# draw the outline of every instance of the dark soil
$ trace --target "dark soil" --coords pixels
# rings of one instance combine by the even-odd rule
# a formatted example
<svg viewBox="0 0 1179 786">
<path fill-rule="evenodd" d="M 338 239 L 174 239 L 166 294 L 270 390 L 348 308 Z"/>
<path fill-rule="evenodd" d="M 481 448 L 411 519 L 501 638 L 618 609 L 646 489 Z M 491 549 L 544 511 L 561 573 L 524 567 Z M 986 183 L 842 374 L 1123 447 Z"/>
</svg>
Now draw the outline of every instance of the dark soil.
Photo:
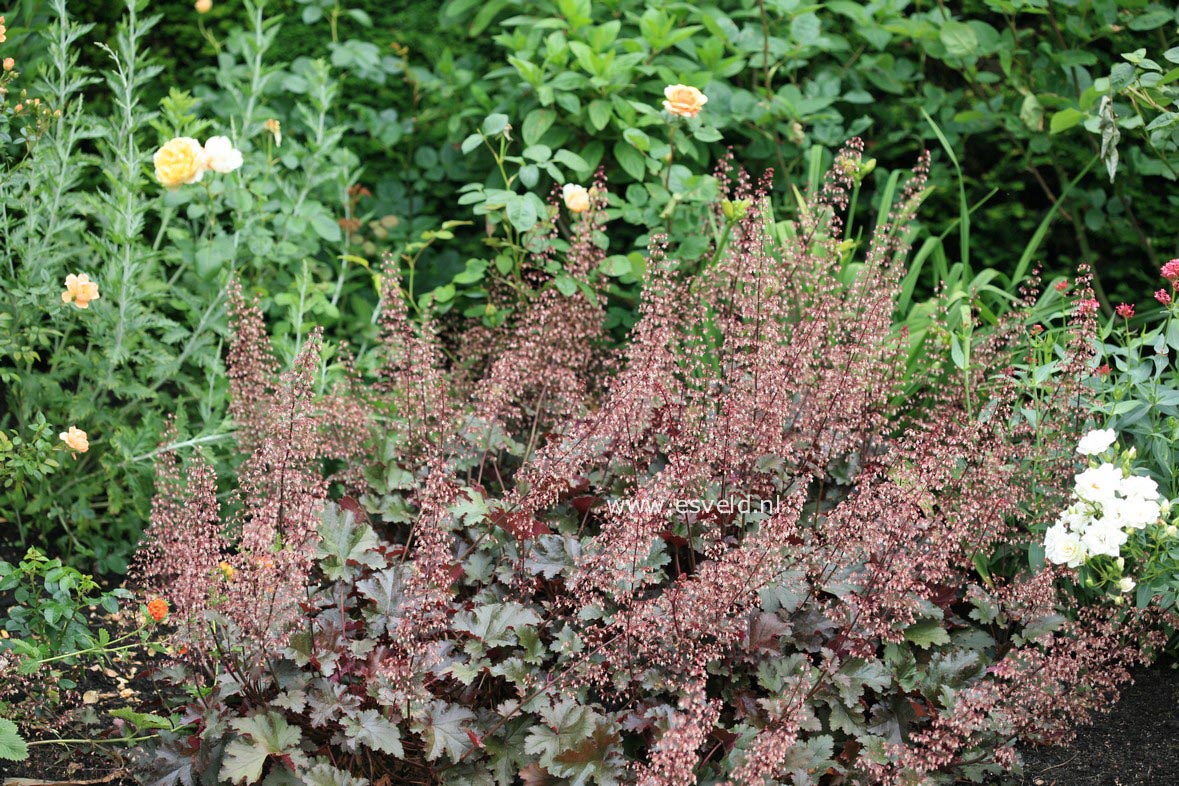
<svg viewBox="0 0 1179 786">
<path fill-rule="evenodd" d="M 119 734 L 107 712 L 122 707 L 137 707 L 142 699 L 133 681 L 127 679 L 127 664 L 121 663 L 112 668 L 95 665 L 80 671 L 70 671 L 68 676 L 77 683 L 77 687 L 60 695 L 61 707 L 66 710 L 65 720 L 55 729 L 30 730 L 26 724 L 21 724 L 31 739 L 43 741 L 62 739 L 96 741 L 88 744 L 35 744 L 30 746 L 28 760 L 21 762 L 0 761 L 0 786 L 14 786 L 11 779 L 21 786 L 48 783 L 89 784 L 109 784 L 113 786 L 133 786 L 126 758 L 129 746 L 118 741 Z M 48 690 L 34 681 L 18 705 L 22 712 L 35 713 L 38 707 L 45 706 Z"/>
<path fill-rule="evenodd" d="M 1140 671 L 1133 684 L 1123 688 L 1121 700 L 1105 715 L 1096 717 L 1094 725 L 1080 729 L 1075 742 L 1066 748 L 1031 748 L 1024 751 L 1025 769 L 1024 786 L 1179 786 L 1179 672 L 1172 663 Z"/>
</svg>

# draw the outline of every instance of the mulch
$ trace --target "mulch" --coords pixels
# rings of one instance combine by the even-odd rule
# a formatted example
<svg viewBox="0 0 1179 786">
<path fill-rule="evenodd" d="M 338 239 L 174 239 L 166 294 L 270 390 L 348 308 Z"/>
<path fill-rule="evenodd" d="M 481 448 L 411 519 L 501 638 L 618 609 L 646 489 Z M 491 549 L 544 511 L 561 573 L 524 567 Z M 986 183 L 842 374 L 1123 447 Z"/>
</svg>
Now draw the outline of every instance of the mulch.
<svg viewBox="0 0 1179 786">
<path fill-rule="evenodd" d="M 1120 700 L 1107 715 L 1097 717 L 1094 724 L 1080 730 L 1075 741 L 1066 748 L 1030 748 L 1023 751 L 1025 766 L 1024 786 L 1179 786 L 1179 664 L 1168 663 L 1141 670 L 1136 674 L 1134 683 L 1125 687 Z"/>
</svg>

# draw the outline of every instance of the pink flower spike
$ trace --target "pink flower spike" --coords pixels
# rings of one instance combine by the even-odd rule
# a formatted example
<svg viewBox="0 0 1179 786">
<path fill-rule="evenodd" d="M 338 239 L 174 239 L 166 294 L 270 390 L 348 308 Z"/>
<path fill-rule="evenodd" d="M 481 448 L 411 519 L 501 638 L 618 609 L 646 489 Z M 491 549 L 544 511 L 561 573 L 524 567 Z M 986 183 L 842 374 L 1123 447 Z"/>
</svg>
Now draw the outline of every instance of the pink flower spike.
<svg viewBox="0 0 1179 786">
<path fill-rule="evenodd" d="M 1077 305 L 1077 313 L 1080 315 L 1089 315 L 1097 313 L 1099 307 L 1098 300 L 1091 298 L 1089 299 L 1080 301 Z"/>
<path fill-rule="evenodd" d="M 1058 281 L 1054 286 L 1057 292 L 1063 293 L 1067 292 L 1070 286 L 1068 280 L 1064 279 L 1065 280 Z"/>
<path fill-rule="evenodd" d="M 1132 304 L 1120 303 L 1115 310 L 1117 315 L 1127 320 L 1133 317 L 1135 312 L 1135 308 Z"/>
</svg>

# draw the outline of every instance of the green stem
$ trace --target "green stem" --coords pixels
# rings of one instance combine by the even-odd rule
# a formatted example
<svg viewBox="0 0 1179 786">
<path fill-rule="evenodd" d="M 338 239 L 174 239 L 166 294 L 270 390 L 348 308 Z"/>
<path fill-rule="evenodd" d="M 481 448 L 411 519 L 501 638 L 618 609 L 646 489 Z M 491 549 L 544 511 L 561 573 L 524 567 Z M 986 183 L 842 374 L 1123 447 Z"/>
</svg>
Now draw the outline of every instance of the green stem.
<svg viewBox="0 0 1179 786">
<path fill-rule="evenodd" d="M 132 458 L 131 462 L 138 462 L 152 458 L 162 453 L 173 451 L 177 449 L 234 438 L 234 432 L 208 435 L 166 445 L 144 454 Z"/>
<path fill-rule="evenodd" d="M 135 630 L 122 636 L 112 640 L 105 645 L 91 647 L 42 659 L 36 659 L 37 663 L 41 665 L 94 653 L 110 653 L 126 651 L 141 645 L 132 644 L 115 647 L 111 645 L 125 640 L 142 632 L 146 628 L 142 625 Z"/>
<path fill-rule="evenodd" d="M 57 739 L 30 741 L 26 743 L 27 746 L 50 745 L 89 744 L 127 744 L 159 738 L 158 734 L 144 736 L 132 737 L 126 737 L 112 740 L 90 739 Z"/>
</svg>

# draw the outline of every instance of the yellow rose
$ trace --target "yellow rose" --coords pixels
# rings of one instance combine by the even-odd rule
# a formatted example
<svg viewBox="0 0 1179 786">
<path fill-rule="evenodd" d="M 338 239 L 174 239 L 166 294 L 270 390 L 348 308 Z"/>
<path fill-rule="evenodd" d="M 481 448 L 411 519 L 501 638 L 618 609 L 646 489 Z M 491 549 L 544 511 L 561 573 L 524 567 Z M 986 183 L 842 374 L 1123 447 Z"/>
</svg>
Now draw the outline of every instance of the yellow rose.
<svg viewBox="0 0 1179 786">
<path fill-rule="evenodd" d="M 678 84 L 666 86 L 664 91 L 665 99 L 663 106 L 666 111 L 673 115 L 685 117 L 696 117 L 699 113 L 708 99 L 701 91 L 694 87 Z"/>
<path fill-rule="evenodd" d="M 196 0 L 194 7 L 197 12 L 201 14 L 208 13 L 212 8 L 212 0 Z"/>
<path fill-rule="evenodd" d="M 590 196 L 588 190 L 582 186 L 575 184 L 565 184 L 562 189 L 562 195 L 567 208 L 574 213 L 580 213 L 588 211 L 591 205 L 590 200 Z"/>
<path fill-rule="evenodd" d="M 176 188 L 182 185 L 198 182 L 203 175 L 206 168 L 204 149 L 196 139 L 185 137 L 178 137 L 167 142 L 154 154 L 153 159 L 157 178 L 162 185 L 169 188 Z"/>
<path fill-rule="evenodd" d="M 76 453 L 84 453 L 88 451 L 89 445 L 86 432 L 79 429 L 74 426 L 70 426 L 67 432 L 63 432 L 59 434 L 59 438 L 67 445 L 70 450 Z"/>
<path fill-rule="evenodd" d="M 83 273 L 78 275 L 72 274 L 68 275 L 65 282 L 66 291 L 62 293 L 62 301 L 66 303 L 74 303 L 79 309 L 87 309 L 91 301 L 99 298 L 98 284 L 90 280 L 87 274 Z"/>
</svg>

